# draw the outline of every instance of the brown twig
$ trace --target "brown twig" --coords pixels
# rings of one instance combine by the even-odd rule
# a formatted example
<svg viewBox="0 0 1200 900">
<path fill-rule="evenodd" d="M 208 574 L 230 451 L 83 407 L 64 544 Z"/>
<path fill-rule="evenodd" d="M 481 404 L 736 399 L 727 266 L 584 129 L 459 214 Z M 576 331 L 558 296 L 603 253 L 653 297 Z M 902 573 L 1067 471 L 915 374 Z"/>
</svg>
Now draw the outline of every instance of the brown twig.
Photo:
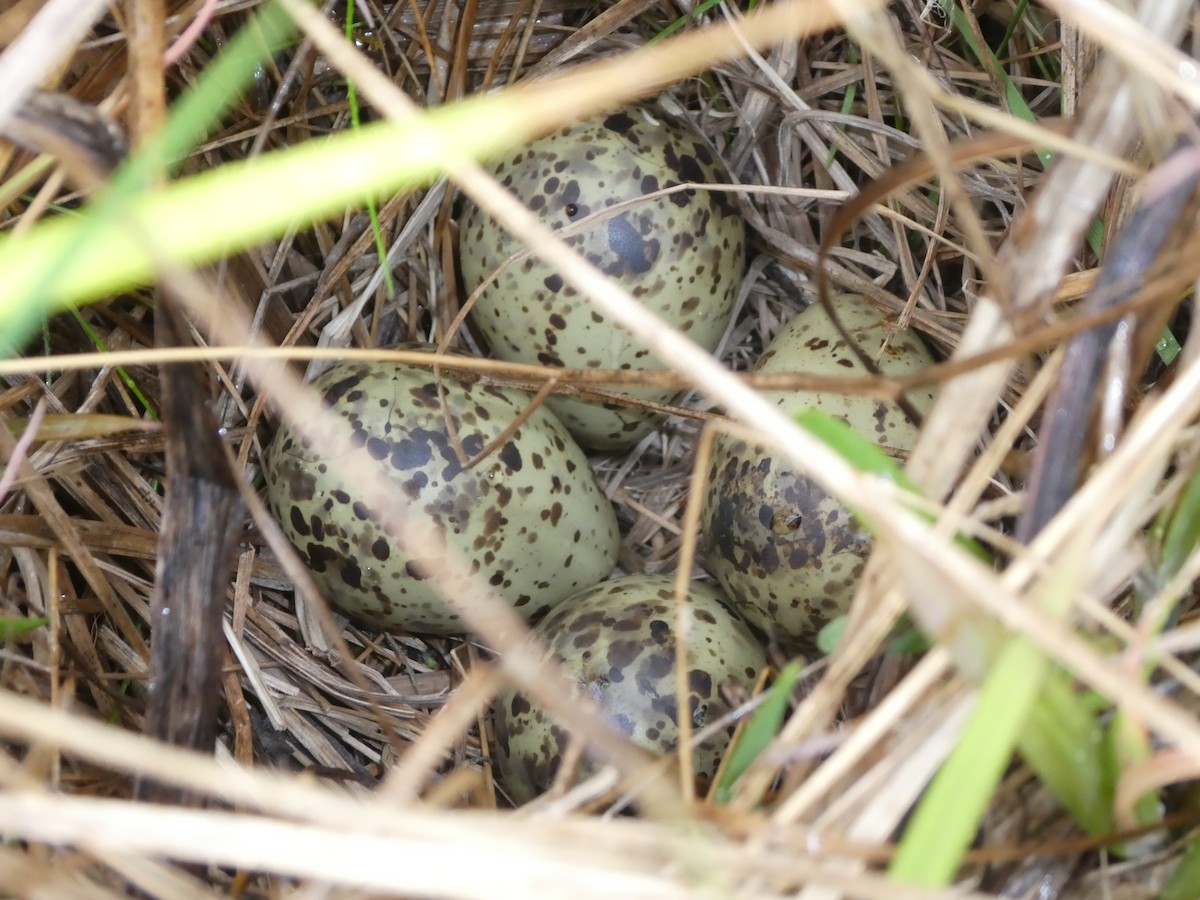
<svg viewBox="0 0 1200 900">
<path fill-rule="evenodd" d="M 1028 543 L 1071 497 L 1078 480 L 1081 460 L 1084 456 L 1090 419 L 1107 349 L 1120 324 L 1114 320 L 1075 335 L 1068 343 L 1060 379 L 1049 400 L 1026 490 L 1027 498 L 1014 532 L 1019 541 Z M 1179 218 L 1191 203 L 1200 179 L 1196 144 L 1189 138 L 1184 138 L 1156 173 L 1146 179 L 1144 200 L 1115 239 L 1084 309 L 1086 313 L 1100 313 L 1133 298 L 1142 288 L 1165 246 L 1177 235 Z"/>
</svg>

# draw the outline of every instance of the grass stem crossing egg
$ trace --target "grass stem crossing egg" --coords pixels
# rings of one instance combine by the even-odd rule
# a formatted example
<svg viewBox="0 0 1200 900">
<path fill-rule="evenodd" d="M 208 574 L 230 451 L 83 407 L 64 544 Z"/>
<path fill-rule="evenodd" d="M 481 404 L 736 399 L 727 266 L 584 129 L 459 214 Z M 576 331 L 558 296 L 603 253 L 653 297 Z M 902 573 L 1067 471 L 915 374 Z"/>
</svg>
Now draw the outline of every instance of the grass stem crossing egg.
<svg viewBox="0 0 1200 900">
<path fill-rule="evenodd" d="M 692 583 L 688 595 L 691 623 L 689 635 L 686 710 L 678 710 L 675 668 L 676 606 L 673 575 L 634 575 L 607 581 L 566 601 L 543 621 L 535 632 L 576 689 L 598 704 L 609 725 L 621 731 L 634 745 L 661 755 L 676 749 L 679 715 L 688 715 L 696 731 L 730 712 L 719 688 L 729 678 L 748 691 L 767 664 L 764 650 L 748 628 L 728 611 L 718 589 L 708 584 Z M 511 689 L 496 697 L 497 768 L 502 784 L 512 799 L 522 803 L 552 786 L 572 737 L 541 706 Z M 703 781 L 712 779 L 732 733 L 732 726 L 696 749 L 694 774 Z"/>
<path fill-rule="evenodd" d="M 768 448 L 722 434 L 716 438 L 701 521 L 702 541 L 708 564 L 741 614 L 754 625 L 790 646 L 811 647 L 821 626 L 846 610 L 858 583 L 871 542 L 843 504 Z M 823 308 L 816 303 L 795 316 L 774 339 L 756 365 L 757 373 L 793 372 L 842 378 L 868 374 Z M 769 391 L 763 395 L 788 415 L 813 407 L 844 419 L 860 436 L 878 443 L 885 451 L 902 456 L 914 447 L 919 432 L 896 403 L 868 396 L 804 391 Z M 847 330 L 887 376 L 911 374 L 932 364 L 933 359 L 914 332 L 891 332 L 880 313 L 862 296 L 846 295 L 833 300 Z M 928 407 L 933 397 L 929 391 L 913 391 L 907 396 L 920 411 Z"/>
</svg>

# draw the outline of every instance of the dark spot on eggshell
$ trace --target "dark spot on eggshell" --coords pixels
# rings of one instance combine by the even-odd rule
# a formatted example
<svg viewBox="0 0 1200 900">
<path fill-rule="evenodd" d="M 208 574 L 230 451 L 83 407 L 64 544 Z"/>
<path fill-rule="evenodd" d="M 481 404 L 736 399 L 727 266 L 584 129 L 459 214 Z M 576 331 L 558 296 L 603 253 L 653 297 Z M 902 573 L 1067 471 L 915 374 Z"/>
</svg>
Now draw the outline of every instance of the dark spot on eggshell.
<svg viewBox="0 0 1200 900">
<path fill-rule="evenodd" d="M 759 523 L 765 528 L 769 530 L 773 530 L 776 517 L 775 512 L 772 507 L 766 504 L 762 504 L 759 508 Z"/>
<path fill-rule="evenodd" d="M 734 540 L 735 536 L 734 527 L 734 518 L 737 511 L 734 499 L 729 497 L 715 497 L 715 513 L 710 520 L 706 537 L 709 542 L 714 545 L 722 556 L 733 559 L 735 553 Z M 726 462 L 726 465 L 736 465 L 736 461 Z"/>
<path fill-rule="evenodd" d="M 363 586 L 362 579 L 362 571 L 355 559 L 348 559 L 344 561 L 339 573 L 340 578 L 349 588 L 357 590 L 362 590 Z"/>
<path fill-rule="evenodd" d="M 607 115 L 603 121 L 603 126 L 607 129 L 622 135 L 626 135 L 636 127 L 637 123 L 628 112 L 623 111 Z"/>
<path fill-rule="evenodd" d="M 358 383 L 358 376 L 352 375 L 332 381 L 322 391 L 323 402 L 328 406 L 335 406 L 343 397 L 354 389 Z"/>
<path fill-rule="evenodd" d="M 610 666 L 620 669 L 625 669 L 635 660 L 640 652 L 640 649 L 636 642 L 619 639 L 615 639 L 609 645 L 605 659 Z"/>
<path fill-rule="evenodd" d="M 639 108 L 630 108 L 552 133 L 493 165 L 493 171 L 551 229 L 571 228 L 568 243 L 641 302 L 707 349 L 714 349 L 728 325 L 744 266 L 744 225 L 730 196 L 718 191 L 683 190 L 644 200 L 645 195 L 686 182 L 721 184 L 731 181 L 724 164 L 691 126 Z M 494 356 L 509 361 L 559 367 L 603 369 L 657 369 L 663 366 L 623 329 L 600 314 L 563 281 L 559 273 L 531 257 L 506 268 L 480 294 L 471 314 Z M 547 402 L 581 443 L 602 451 L 630 447 L 656 427 L 659 414 L 622 403 L 595 403 L 574 397 L 552 396 Z M 465 289 L 471 293 L 522 247 L 475 205 L 467 202 L 460 223 L 459 251 Z M 677 391 L 649 389 L 638 394 L 667 403 Z M 603 212 L 619 203 L 623 211 L 605 218 Z"/>
<path fill-rule="evenodd" d="M 709 566 L 744 619 L 786 645 L 805 650 L 812 649 L 821 626 L 847 609 L 871 546 L 870 536 L 842 504 L 780 455 L 766 448 L 721 434 L 715 442 L 701 518 L 702 545 Z M 791 320 L 766 349 L 755 371 L 767 373 L 793 372 L 842 377 L 849 371 L 862 371 L 859 363 L 820 305 L 811 306 Z M 861 436 L 878 442 L 884 450 L 900 458 L 916 444 L 917 430 L 897 406 L 865 396 L 779 391 L 763 395 L 790 416 L 804 408 L 816 408 L 847 421 Z M 869 355 L 875 355 L 885 339 L 891 342 L 880 363 L 885 373 L 902 377 L 933 363 L 929 353 L 913 333 L 893 334 L 866 299 L 852 295 L 837 298 L 839 316 Z M 908 395 L 918 408 L 927 408 L 933 398 L 927 391 Z"/>
<path fill-rule="evenodd" d="M 637 684 L 644 697 L 650 698 L 650 708 L 662 718 L 656 720 L 657 730 L 660 734 L 665 731 L 668 723 L 672 726 L 677 726 L 678 720 L 678 708 L 674 695 L 659 695 L 654 682 L 647 679 L 640 679 Z"/>
<path fill-rule="evenodd" d="M 414 434 L 413 438 L 400 440 L 393 443 L 390 462 L 393 468 L 402 471 L 420 469 L 429 464 L 432 458 L 432 448 L 428 440 L 424 439 L 425 435 Z"/>
<path fill-rule="evenodd" d="M 665 645 L 670 641 L 672 632 L 672 623 L 662 618 L 654 618 L 648 622 L 648 630 L 651 640 L 660 645 Z"/>
<path fill-rule="evenodd" d="M 630 223 L 627 217 L 622 216 L 611 220 L 608 225 L 608 239 L 609 247 L 617 257 L 617 266 L 610 266 L 610 274 L 617 278 L 626 275 L 643 275 L 651 269 L 658 254 L 658 241 L 644 239 Z"/>
<path fill-rule="evenodd" d="M 482 384 L 476 379 L 443 371 L 440 385 L 427 368 L 390 363 L 340 361 L 313 382 L 333 421 L 366 434 L 362 442 L 344 442 L 327 427 L 336 453 L 327 459 L 284 427 L 263 462 L 270 508 L 289 539 L 299 549 L 323 595 L 347 613 L 372 625 L 412 632 L 459 633 L 465 624 L 438 591 L 431 575 L 439 572 L 449 579 L 449 592 L 463 591 L 468 575 L 490 584 L 524 616 L 535 619 L 572 594 L 611 574 L 619 539 L 614 512 L 579 448 L 551 412 L 539 407 L 486 456 L 479 456 L 531 406 L 528 392 Z M 429 529 L 435 551 L 416 559 L 403 552 L 372 511 L 392 502 L 381 488 L 387 484 L 412 505 L 401 514 Z M 367 472 L 381 489 L 362 499 L 342 474 L 350 465 Z M 454 434 L 446 431 L 448 411 Z"/>
<path fill-rule="evenodd" d="M 674 576 L 625 576 L 584 591 L 555 608 L 538 626 L 535 633 L 549 658 L 559 665 L 573 690 L 598 703 L 609 724 L 639 747 L 661 755 L 676 749 L 679 700 L 675 691 Z M 731 712 L 715 685 L 731 680 L 748 692 L 767 663 L 763 649 L 750 630 L 730 612 L 716 587 L 694 582 L 688 589 L 692 616 L 685 698 L 689 719 L 700 727 Z M 572 737 L 542 706 L 511 688 L 499 695 L 495 704 L 495 761 L 500 785 L 515 802 L 524 802 L 551 787 Z M 711 780 L 732 734 L 731 727 L 695 749 L 696 777 Z M 585 747 L 585 763 L 578 775 L 587 776 L 595 763 Z"/>
<path fill-rule="evenodd" d="M 670 654 L 659 653 L 646 656 L 638 669 L 638 677 L 650 684 L 657 684 L 668 674 L 673 670 L 673 658 Z"/>
</svg>

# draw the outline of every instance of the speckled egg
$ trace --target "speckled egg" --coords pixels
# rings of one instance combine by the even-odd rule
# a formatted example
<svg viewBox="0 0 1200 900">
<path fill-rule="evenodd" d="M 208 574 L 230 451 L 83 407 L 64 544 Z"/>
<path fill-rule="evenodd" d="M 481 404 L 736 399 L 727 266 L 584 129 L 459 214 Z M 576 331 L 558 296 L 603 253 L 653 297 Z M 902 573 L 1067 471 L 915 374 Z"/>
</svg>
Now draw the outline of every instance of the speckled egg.
<svg viewBox="0 0 1200 900">
<path fill-rule="evenodd" d="M 709 145 L 690 127 L 636 107 L 560 130 L 493 164 L 492 173 L 549 226 L 557 230 L 575 227 L 567 242 L 647 306 L 706 349 L 715 349 L 729 322 L 744 263 L 744 225 L 732 194 L 688 188 L 645 200 L 645 195 L 685 183 L 728 183 L 728 171 Z M 508 266 L 480 296 L 471 317 L 496 357 L 509 361 L 558 367 L 660 370 L 663 365 L 629 335 L 563 281 L 556 271 L 530 255 Z M 608 451 L 630 446 L 654 428 L 659 417 L 643 409 L 555 396 L 550 405 L 577 438 L 587 446 Z M 460 221 L 459 250 L 466 291 L 473 291 L 523 246 L 478 208 L 468 202 Z M 660 401 L 671 401 L 675 392 L 638 389 L 628 393 Z"/>
<path fill-rule="evenodd" d="M 673 577 L 636 575 L 615 579 L 580 593 L 552 612 L 535 631 L 537 636 L 577 690 L 599 704 L 611 724 L 637 746 L 662 755 L 674 750 L 678 738 L 674 635 L 676 612 Z M 694 582 L 688 589 L 693 621 L 689 646 L 687 714 L 696 730 L 730 712 L 718 688 L 729 679 L 750 690 L 766 663 L 764 650 L 748 628 L 729 612 L 716 587 Z M 495 703 L 496 763 L 501 785 L 515 802 L 524 802 L 551 787 L 572 736 L 540 706 L 511 689 L 499 695 Z M 732 733 L 731 728 L 696 748 L 694 759 L 698 779 L 711 780 Z M 579 774 L 587 774 L 586 762 Z"/>
<path fill-rule="evenodd" d="M 716 440 L 701 524 L 703 545 L 710 568 L 746 620 L 787 645 L 810 648 L 821 626 L 847 609 L 861 575 L 870 546 L 870 536 L 858 526 L 847 508 L 766 448 L 723 435 Z M 820 305 L 813 305 L 792 319 L 776 337 L 758 363 L 756 371 L 767 373 L 795 372 L 841 378 L 868 374 Z M 919 432 L 896 404 L 866 396 L 798 391 L 774 391 L 763 395 L 788 414 L 815 407 L 845 420 L 859 435 L 874 440 L 892 455 L 903 456 L 914 447 Z M 842 322 L 884 373 L 901 377 L 933 364 L 931 355 L 913 332 L 892 333 L 874 307 L 861 296 L 849 295 L 834 299 Z M 928 408 L 933 396 L 925 390 L 907 395 L 919 411 Z"/>
<path fill-rule="evenodd" d="M 372 515 L 383 496 L 361 496 L 347 484 L 342 473 L 352 466 L 367 467 L 383 483 L 390 483 L 412 502 L 414 510 L 443 532 L 445 547 L 469 563 L 469 575 L 488 583 L 528 619 L 540 615 L 574 593 L 598 583 L 613 571 L 619 539 L 615 514 L 580 449 L 553 414 L 539 407 L 497 448 L 473 465 L 466 465 L 507 429 L 530 402 L 530 395 L 444 370 L 439 379 L 430 369 L 394 363 L 345 361 L 335 365 L 312 382 L 325 407 L 353 433 L 349 444 L 334 456 L 323 456 L 286 426 L 279 432 L 264 462 L 271 511 L 310 569 L 326 598 L 354 617 L 374 626 L 411 632 L 456 633 L 465 630 L 459 616 L 426 579 L 429 572 L 448 569 L 443 557 L 412 559 Z"/>
</svg>

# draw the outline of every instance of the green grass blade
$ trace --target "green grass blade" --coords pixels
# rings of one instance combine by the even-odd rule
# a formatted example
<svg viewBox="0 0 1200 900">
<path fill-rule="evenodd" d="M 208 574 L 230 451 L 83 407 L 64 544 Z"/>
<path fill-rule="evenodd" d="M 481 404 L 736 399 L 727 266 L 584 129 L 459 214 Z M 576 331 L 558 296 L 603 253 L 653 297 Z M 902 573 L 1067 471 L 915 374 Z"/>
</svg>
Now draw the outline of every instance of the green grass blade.
<svg viewBox="0 0 1200 900">
<path fill-rule="evenodd" d="M 904 491 L 918 497 L 922 496 L 920 490 L 902 469 L 898 462 L 881 449 L 878 445 L 861 436 L 841 419 L 817 409 L 808 409 L 795 414 L 794 419 L 798 424 L 836 452 L 859 472 L 875 475 L 892 482 Z M 987 551 L 977 542 L 964 535 L 958 535 L 955 540 L 957 544 L 977 558 L 985 561 L 989 559 Z M 917 508 L 916 513 L 927 521 L 933 522 L 933 517 L 923 510 Z M 875 531 L 871 523 L 856 513 L 865 528 Z"/>
<path fill-rule="evenodd" d="M 651 44 L 662 40 L 676 33 L 686 27 L 689 22 L 698 21 L 706 14 L 720 5 L 720 0 L 703 0 L 699 4 L 685 15 L 681 16 L 668 24 L 650 38 L 646 43 Z"/>
<path fill-rule="evenodd" d="M 984 58 L 992 63 L 993 70 L 999 73 L 1010 112 L 1015 116 L 1028 122 L 1035 123 L 1039 120 L 1029 107 L 1019 88 L 1003 68 L 989 47 L 979 45 L 960 4 L 956 2 L 952 7 L 951 15 L 952 21 L 960 36 L 985 69 L 989 69 Z M 1087 232 L 1087 241 L 1090 247 L 1097 256 L 1101 253 L 1104 229 L 1102 219 L 1096 218 Z M 1049 151 L 1035 149 L 1035 153 L 1045 168 L 1054 160 L 1054 154 Z"/>
<path fill-rule="evenodd" d="M 158 419 L 157 411 L 151 402 L 134 379 L 124 367 L 117 367 L 116 371 L 118 376 L 151 419 Z M 103 339 L 91 326 L 81 313 L 77 310 L 72 310 L 76 321 L 97 350 L 102 353 L 107 352 L 108 348 L 106 343 Z"/>
<path fill-rule="evenodd" d="M 1114 771 L 1125 771 L 1144 764 L 1152 758 L 1154 751 L 1149 734 L 1136 715 L 1131 715 L 1124 710 L 1117 709 L 1107 733 L 1109 744 L 1109 756 Z M 1139 826 L 1150 826 L 1161 822 L 1165 812 L 1165 807 L 1159 791 L 1151 790 L 1138 797 L 1134 803 L 1132 811 L 1133 820 Z M 1114 847 L 1113 851 L 1119 855 L 1136 855 L 1141 853 L 1137 840 Z"/>
<path fill-rule="evenodd" d="M 818 409 L 807 409 L 794 414 L 794 420 L 802 427 L 835 451 L 858 471 L 885 478 L 909 493 L 918 494 L 919 490 L 896 461 L 885 452 L 875 443 L 861 436 L 841 419 Z"/>
<path fill-rule="evenodd" d="M 292 31 L 290 18 L 274 4 L 267 5 L 233 38 L 225 51 L 206 68 L 196 85 L 175 104 L 163 129 L 122 166 L 85 216 L 47 221 L 28 234 L 9 237 L 0 244 L 0 264 L 14 267 L 16 276 L 0 298 L 0 356 L 12 356 L 45 317 L 73 302 L 97 299 L 105 293 L 106 273 L 142 256 L 141 277 L 108 279 L 109 290 L 129 287 L 148 279 L 148 248 L 141 245 L 141 234 L 160 236 L 157 221 L 142 221 L 133 235 L 116 224 L 122 212 L 192 149 L 238 98 L 264 56 L 285 43 Z M 240 204 L 233 200 L 224 217 L 201 220 L 189 216 L 179 227 L 220 233 L 222 220 L 238 213 Z M 94 270 L 97 289 L 90 291 L 71 290 L 69 284 L 91 282 Z M 112 252 L 121 252 L 122 258 L 106 258 Z"/>
<path fill-rule="evenodd" d="M 268 3 L 236 33 L 223 52 L 204 68 L 194 87 L 184 93 L 172 107 L 161 132 L 133 157 L 116 179 L 119 184 L 127 181 L 144 186 L 160 174 L 153 165 L 175 165 L 181 162 L 239 100 L 251 83 L 258 66 L 292 40 L 294 27 L 289 16 L 275 3 Z"/>
<path fill-rule="evenodd" d="M 1018 29 L 1024 26 L 1035 39 L 1042 39 L 1042 35 L 1038 34 L 1036 26 L 1028 19 L 1030 4 L 1029 0 L 1019 0 L 1010 16 L 1008 25 L 999 46 L 1007 50 Z M 1056 46 L 1052 44 L 1045 48 L 1046 52 L 1036 53 L 1032 56 L 1032 63 L 1038 67 L 1043 78 L 1049 81 L 1061 83 L 1062 78 L 1060 68 L 1053 64 L 1060 58 L 1050 50 Z"/>
<path fill-rule="evenodd" d="M 966 15 L 960 4 L 956 2 L 952 8 L 951 15 L 952 21 L 960 36 L 987 71 L 995 71 L 999 73 L 1010 112 L 1015 116 L 1027 122 L 1036 122 L 1037 118 L 1027 104 L 1019 88 L 1003 68 L 989 47 L 980 44 L 976 39 Z M 1049 166 L 1054 156 L 1048 150 L 1034 150 L 1044 166 Z"/>
<path fill-rule="evenodd" d="M 1100 257 L 1103 247 L 1104 236 L 1105 230 L 1103 220 L 1097 217 L 1090 225 L 1086 234 L 1086 240 L 1093 253 Z"/>
<path fill-rule="evenodd" d="M 844 614 L 836 617 L 825 624 L 817 634 L 817 648 L 823 655 L 830 655 L 835 651 L 843 636 L 848 622 L 848 616 Z"/>
<path fill-rule="evenodd" d="M 389 295 L 395 295 L 395 286 L 391 270 L 387 263 L 387 249 L 378 216 L 377 203 L 373 197 L 369 197 L 366 204 L 379 263 L 383 270 L 385 286 Z M 361 118 L 356 84 L 348 79 L 346 84 L 347 88 L 347 102 L 349 110 L 352 130 L 358 130 L 361 126 Z M 353 43 L 356 28 L 354 0 L 350 0 L 347 4 L 345 27 L 345 35 L 348 42 Z"/>
<path fill-rule="evenodd" d="M 895 880 L 931 887 L 949 885 L 960 866 L 963 855 L 974 840 L 978 825 L 1011 758 L 1012 752 L 1050 664 L 1027 638 L 1011 639 L 994 661 L 983 684 L 976 707 L 955 748 L 921 800 L 888 871 Z"/>
<path fill-rule="evenodd" d="M 778 733 L 787 711 L 789 701 L 802 670 L 801 664 L 797 661 L 792 661 L 785 666 L 759 707 L 754 713 L 728 752 L 729 757 L 714 795 L 715 802 L 719 805 L 729 803 L 735 783 L 761 755 Z"/>
<path fill-rule="evenodd" d="M 1193 837 L 1169 881 L 1158 896 L 1158 900 L 1200 900 L 1200 833 L 1196 833 Z"/>
<path fill-rule="evenodd" d="M 0 640 L 5 640 L 34 631 L 47 625 L 49 620 L 44 617 L 0 617 Z"/>
<path fill-rule="evenodd" d="M 1182 349 L 1180 344 L 1169 327 L 1164 327 L 1163 331 L 1160 335 L 1156 343 L 1156 353 L 1164 365 L 1170 365 L 1178 356 Z"/>
<path fill-rule="evenodd" d="M 1112 758 L 1106 751 L 1106 735 L 1099 719 L 1084 697 L 1075 690 L 1070 676 L 1060 670 L 1051 670 L 1017 742 L 1018 749 L 1026 762 L 1079 825 L 1091 835 L 1110 834 L 1113 828 L 1112 808 L 1115 786 Z"/>
<path fill-rule="evenodd" d="M 1161 531 L 1161 547 L 1159 553 L 1158 577 L 1159 583 L 1164 584 L 1177 573 L 1191 554 L 1200 543 L 1200 470 L 1190 479 L 1176 502 L 1170 510 L 1165 526 Z"/>
<path fill-rule="evenodd" d="M 1031 754 L 1031 765 L 1043 776 L 1070 812 L 1080 814 L 1083 827 L 1100 832 L 1107 830 L 1112 781 L 1104 767 L 1109 758 L 1086 695 L 1076 695 L 1065 676 L 1059 676 L 1050 660 L 1028 639 L 1020 635 L 1008 638 L 987 666 L 982 678 L 979 700 L 955 748 L 927 791 L 902 841 L 891 871 L 899 879 L 927 886 L 945 886 L 953 877 L 1016 747 Z M 1070 612 L 1089 538 L 1081 532 L 1042 584 L 1034 602 L 1055 620 Z M 910 586 L 921 573 L 916 569 L 905 574 Z M 968 660 L 959 667 L 968 672 L 975 661 Z M 902 567 L 915 565 L 900 559 L 895 562 Z"/>
<path fill-rule="evenodd" d="M 155 273 L 156 252 L 182 264 L 202 264 L 284 232 L 287 228 L 339 213 L 374 197 L 425 184 L 443 172 L 446 145 L 482 155 L 506 145 L 508 111 L 515 101 L 492 96 L 438 108 L 416 122 L 371 124 L 356 132 L 344 132 L 251 160 L 239 161 L 186 178 L 158 191 L 135 197 L 120 220 L 132 227 L 96 228 L 93 216 L 47 221 L 27 234 L 0 240 L 0 270 L 5 271 L 6 289 L 0 297 L 0 355 L 14 352 L 16 342 L 3 346 L 19 329 L 24 336 L 43 314 L 104 297 L 149 281 Z M 156 247 L 147 247 L 142 236 L 154 236 Z"/>
</svg>

